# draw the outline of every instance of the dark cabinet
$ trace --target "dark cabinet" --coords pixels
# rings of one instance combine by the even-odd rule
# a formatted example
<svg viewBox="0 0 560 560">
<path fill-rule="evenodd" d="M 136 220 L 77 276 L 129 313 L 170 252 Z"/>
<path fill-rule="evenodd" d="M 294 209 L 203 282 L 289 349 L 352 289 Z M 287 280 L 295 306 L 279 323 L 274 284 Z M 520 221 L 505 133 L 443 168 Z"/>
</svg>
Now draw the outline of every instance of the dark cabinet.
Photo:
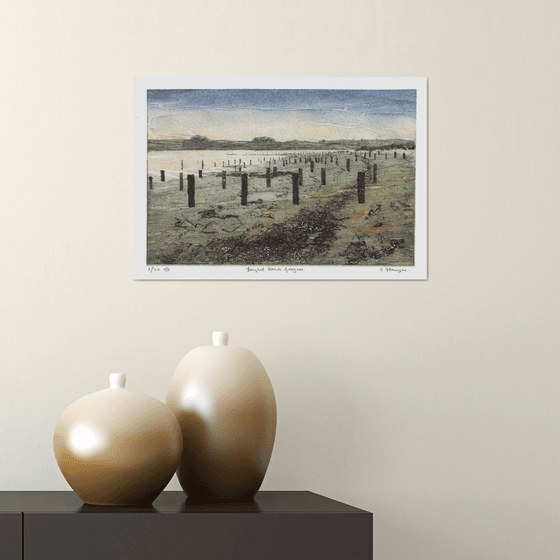
<svg viewBox="0 0 560 560">
<path fill-rule="evenodd" d="M 0 558 L 8 560 L 132 560 L 371 560 L 373 556 L 373 514 L 310 492 L 272 492 L 262 491 L 249 503 L 197 503 L 189 501 L 182 492 L 165 492 L 148 508 L 126 508 L 91 506 L 84 505 L 73 492 L 0 492 Z"/>
</svg>

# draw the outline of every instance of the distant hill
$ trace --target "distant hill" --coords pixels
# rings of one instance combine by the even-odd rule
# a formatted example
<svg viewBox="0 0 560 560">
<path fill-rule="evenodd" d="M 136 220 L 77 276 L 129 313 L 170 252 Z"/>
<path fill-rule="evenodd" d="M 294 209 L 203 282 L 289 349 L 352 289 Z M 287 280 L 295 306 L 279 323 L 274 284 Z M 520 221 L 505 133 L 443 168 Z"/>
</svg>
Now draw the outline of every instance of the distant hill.
<svg viewBox="0 0 560 560">
<path fill-rule="evenodd" d="M 291 151 L 318 150 L 356 150 L 365 151 L 370 150 L 415 149 L 415 142 L 411 140 L 396 139 L 376 140 L 343 140 L 312 142 L 294 140 L 281 142 L 269 137 L 258 137 L 250 141 L 218 140 L 213 140 L 200 136 L 194 136 L 189 139 L 156 140 L 148 139 L 148 151 L 201 150 L 215 150 L 224 151 L 228 150 L 263 151 L 274 151 L 278 150 Z"/>
</svg>

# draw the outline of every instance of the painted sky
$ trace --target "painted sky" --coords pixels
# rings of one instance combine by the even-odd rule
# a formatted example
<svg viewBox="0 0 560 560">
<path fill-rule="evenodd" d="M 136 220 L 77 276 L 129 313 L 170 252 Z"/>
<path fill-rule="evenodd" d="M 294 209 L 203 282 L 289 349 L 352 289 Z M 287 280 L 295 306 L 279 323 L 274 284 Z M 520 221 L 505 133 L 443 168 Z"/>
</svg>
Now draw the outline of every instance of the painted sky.
<svg viewBox="0 0 560 560">
<path fill-rule="evenodd" d="M 250 140 L 258 136 L 268 136 L 280 141 L 297 139 L 312 141 L 346 139 L 385 139 L 392 138 L 415 139 L 416 127 L 416 90 L 320 90 L 316 89 L 298 90 L 250 89 L 201 89 L 197 90 L 148 90 L 148 137 L 154 139 L 177 138 L 188 138 L 196 134 L 215 139 Z"/>
</svg>

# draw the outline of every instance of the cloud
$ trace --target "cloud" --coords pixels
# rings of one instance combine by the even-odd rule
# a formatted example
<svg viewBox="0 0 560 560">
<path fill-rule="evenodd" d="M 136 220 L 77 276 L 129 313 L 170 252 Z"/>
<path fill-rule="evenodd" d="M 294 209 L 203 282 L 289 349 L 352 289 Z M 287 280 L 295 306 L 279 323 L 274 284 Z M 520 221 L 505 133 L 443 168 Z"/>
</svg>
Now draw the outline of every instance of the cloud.
<svg viewBox="0 0 560 560">
<path fill-rule="evenodd" d="M 380 117 L 364 114 L 346 114 L 339 111 L 336 116 L 327 111 L 320 115 L 302 112 L 270 111 L 256 111 L 252 109 L 238 109 L 234 111 L 225 111 L 217 109 L 204 109 L 186 112 L 181 112 L 152 116 L 148 124 L 148 137 L 153 139 L 188 138 L 196 134 L 215 139 L 249 140 L 258 136 L 268 136 L 280 141 L 299 139 L 313 141 L 351 139 L 415 138 L 415 119 L 407 117 L 392 118 L 385 116 Z"/>
</svg>

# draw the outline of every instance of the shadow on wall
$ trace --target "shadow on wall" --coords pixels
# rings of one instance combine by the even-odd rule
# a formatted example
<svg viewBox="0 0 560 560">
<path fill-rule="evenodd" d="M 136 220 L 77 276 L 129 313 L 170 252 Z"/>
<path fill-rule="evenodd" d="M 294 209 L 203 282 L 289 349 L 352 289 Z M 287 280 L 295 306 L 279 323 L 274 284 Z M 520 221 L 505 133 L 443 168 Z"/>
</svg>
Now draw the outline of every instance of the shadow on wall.
<svg viewBox="0 0 560 560">
<path fill-rule="evenodd" d="M 293 390 L 294 385 L 290 385 L 290 396 L 278 395 L 278 401 L 287 405 L 279 408 L 279 429 L 277 445 L 288 447 L 293 460 L 281 467 L 286 478 L 286 469 L 290 471 L 290 483 L 296 488 L 301 488 L 331 496 L 334 489 L 338 492 L 353 491 L 370 485 L 372 481 L 372 455 L 374 447 L 375 425 L 379 425 L 370 392 L 361 391 L 343 375 L 326 376 L 325 373 L 334 368 L 331 362 L 324 356 L 305 369 L 305 377 L 298 372 L 297 391 Z M 297 358 L 287 365 L 287 371 L 293 370 L 299 372 L 299 364 L 306 362 L 303 354 L 299 363 Z"/>
<path fill-rule="evenodd" d="M 450 543 L 439 542 L 430 538 L 416 530 L 398 523 L 395 519 L 384 518 L 382 511 L 376 511 L 374 517 L 374 532 L 375 560 L 476 560 L 476 557 L 451 546 Z"/>
</svg>

